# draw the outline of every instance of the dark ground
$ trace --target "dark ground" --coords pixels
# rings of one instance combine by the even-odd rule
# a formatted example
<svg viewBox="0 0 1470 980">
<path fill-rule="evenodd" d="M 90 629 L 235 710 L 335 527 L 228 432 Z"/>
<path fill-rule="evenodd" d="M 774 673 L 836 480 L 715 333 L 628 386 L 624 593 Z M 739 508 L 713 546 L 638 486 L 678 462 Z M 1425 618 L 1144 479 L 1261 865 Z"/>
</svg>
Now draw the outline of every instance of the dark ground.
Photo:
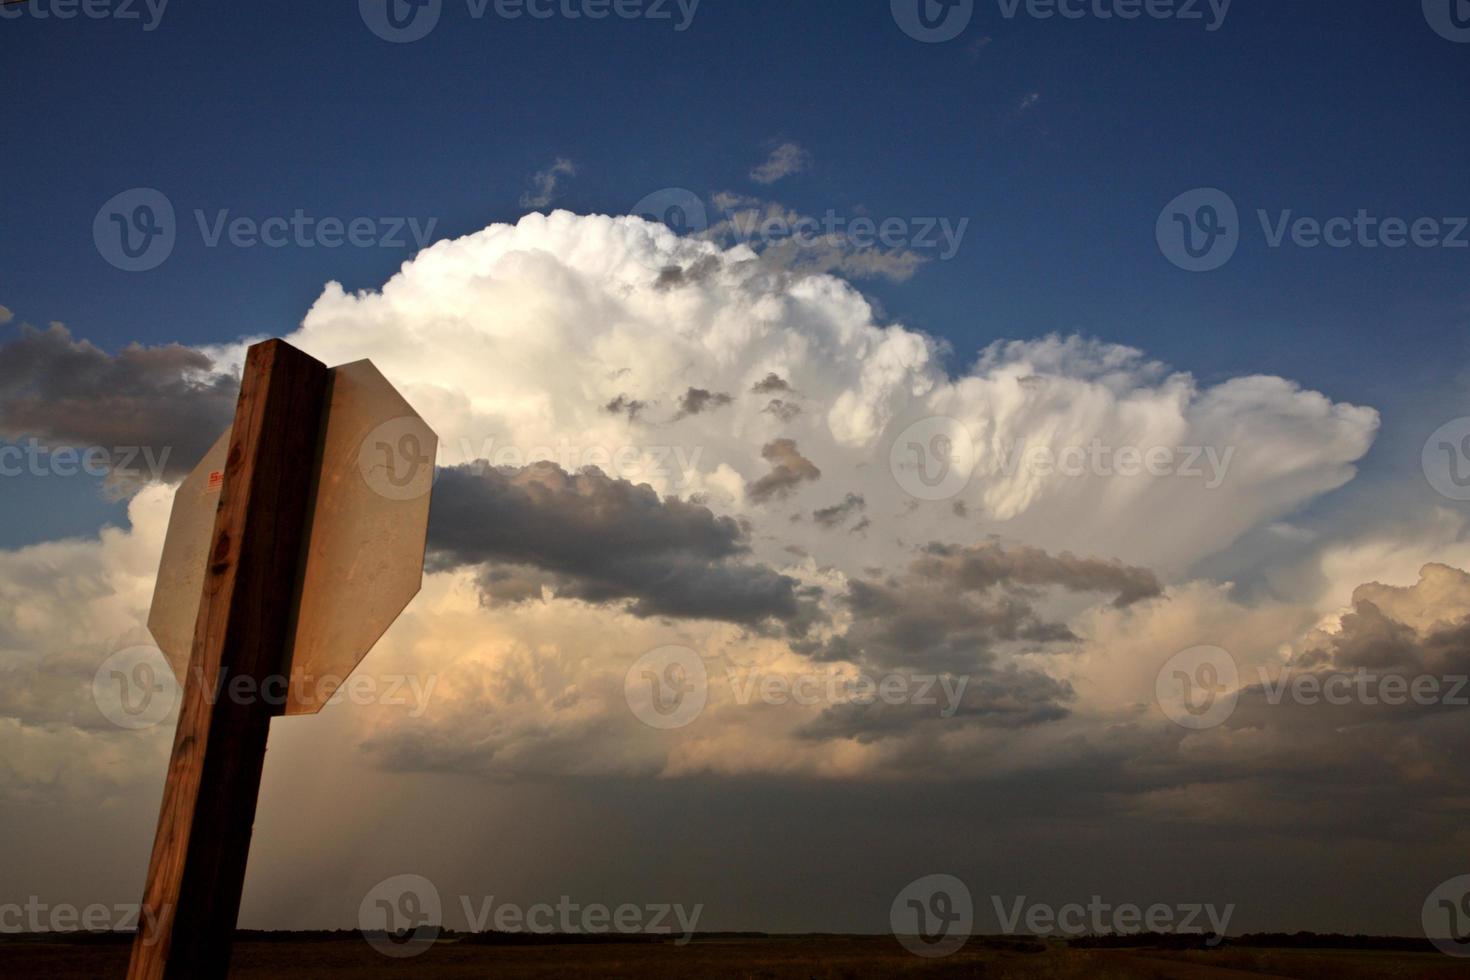
<svg viewBox="0 0 1470 980">
<path fill-rule="evenodd" d="M 1046 943 L 1026 952 L 1026 943 L 974 940 L 950 957 L 928 960 L 909 954 L 892 937 L 765 937 L 701 939 L 682 947 L 667 943 L 541 943 L 526 945 L 485 945 L 443 941 L 419 956 L 395 961 L 378 953 L 359 938 L 324 941 L 237 941 L 231 978 L 331 978 L 545 978 L 581 975 L 648 978 L 721 977 L 764 978 L 970 977 L 1064 980 L 1071 978 L 1152 978 L 1156 980 L 1226 980 L 1255 977 L 1349 980 L 1364 978 L 1470 978 L 1470 959 L 1454 959 L 1438 953 L 1383 950 L 1285 949 L 1229 947 L 1211 950 L 1123 949 L 1081 949 Z M 0 943 L 0 978 L 58 980 L 123 979 L 129 950 L 125 941 L 72 943 L 34 940 Z"/>
</svg>

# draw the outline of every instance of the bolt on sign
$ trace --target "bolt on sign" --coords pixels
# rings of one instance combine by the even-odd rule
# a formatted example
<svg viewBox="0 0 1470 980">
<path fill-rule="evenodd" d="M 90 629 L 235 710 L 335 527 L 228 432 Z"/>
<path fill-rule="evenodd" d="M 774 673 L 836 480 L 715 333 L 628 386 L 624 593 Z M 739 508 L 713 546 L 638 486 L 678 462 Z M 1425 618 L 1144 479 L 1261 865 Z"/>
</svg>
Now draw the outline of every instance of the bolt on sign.
<svg viewBox="0 0 1470 980">
<path fill-rule="evenodd" d="M 228 967 L 271 716 L 318 712 L 420 589 L 437 437 L 393 387 L 366 359 L 330 369 L 285 342 L 273 339 L 249 348 L 234 422 L 176 492 L 149 620 L 150 630 L 185 691 L 177 729 L 128 980 L 223 978 Z"/>
</svg>

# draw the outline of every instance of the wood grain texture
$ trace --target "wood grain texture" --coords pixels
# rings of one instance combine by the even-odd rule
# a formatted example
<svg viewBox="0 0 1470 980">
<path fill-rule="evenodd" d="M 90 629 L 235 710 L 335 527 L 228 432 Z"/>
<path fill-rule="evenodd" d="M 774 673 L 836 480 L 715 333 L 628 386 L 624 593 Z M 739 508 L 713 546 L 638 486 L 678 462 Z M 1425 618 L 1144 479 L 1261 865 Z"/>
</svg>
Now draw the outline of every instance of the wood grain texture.
<svg viewBox="0 0 1470 980">
<path fill-rule="evenodd" d="M 281 341 L 272 340 L 250 347 L 245 365 L 180 712 L 140 918 L 128 974 L 130 980 L 212 980 L 226 976 L 240 901 L 270 721 L 282 707 L 258 696 L 262 684 L 279 682 L 289 674 L 289 630 L 299 586 L 303 536 L 325 400 L 326 366 Z M 232 696 L 232 682 L 248 686 L 253 696 Z"/>
</svg>

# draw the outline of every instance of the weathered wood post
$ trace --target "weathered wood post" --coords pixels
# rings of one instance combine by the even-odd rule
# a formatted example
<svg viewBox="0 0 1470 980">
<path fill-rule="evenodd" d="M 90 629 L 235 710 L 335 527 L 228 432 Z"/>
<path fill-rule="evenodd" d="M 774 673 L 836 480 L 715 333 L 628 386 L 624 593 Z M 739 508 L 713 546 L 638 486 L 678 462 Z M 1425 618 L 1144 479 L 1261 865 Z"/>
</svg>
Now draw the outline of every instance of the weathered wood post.
<svg viewBox="0 0 1470 980">
<path fill-rule="evenodd" d="M 297 596 L 328 376 L 326 366 L 278 339 L 251 346 L 246 359 L 197 615 L 179 719 L 129 972 L 129 980 L 209 980 L 226 976 L 241 897 L 271 717 L 284 708 L 259 696 L 266 681 L 289 673 L 290 632 Z M 230 697 L 230 683 L 242 676 L 252 696 Z"/>
</svg>

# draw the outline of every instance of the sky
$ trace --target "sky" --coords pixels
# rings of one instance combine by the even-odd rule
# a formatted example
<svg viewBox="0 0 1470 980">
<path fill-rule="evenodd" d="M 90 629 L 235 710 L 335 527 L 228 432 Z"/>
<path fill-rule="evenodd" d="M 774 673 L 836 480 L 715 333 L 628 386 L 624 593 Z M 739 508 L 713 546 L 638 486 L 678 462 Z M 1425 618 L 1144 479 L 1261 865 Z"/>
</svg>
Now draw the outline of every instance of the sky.
<svg viewBox="0 0 1470 980">
<path fill-rule="evenodd" d="M 159 666 L 145 623 L 174 488 L 230 422 L 246 346 L 279 335 L 331 366 L 370 357 L 440 438 L 423 590 L 360 668 L 379 696 L 275 723 L 242 914 L 246 927 L 354 927 L 363 897 L 397 874 L 430 881 L 459 928 L 462 896 L 703 905 L 705 928 L 888 931 L 905 888 L 938 873 L 962 881 L 980 931 L 998 931 L 1013 900 L 1231 905 L 1231 931 L 1301 929 L 1422 934 L 1434 889 L 1464 873 L 1465 718 L 1454 687 L 1470 667 L 1469 201 L 1463 188 L 1470 39 L 1462 3 L 1177 3 L 1037 2 L 475 2 L 209 6 L 106 2 L 70 18 L 61 0 L 33 0 L 0 16 L 6 186 L 0 208 L 0 543 L 0 828 L 7 829 L 0 902 L 130 903 L 140 893 L 174 718 L 167 683 L 144 726 L 106 681 L 117 664 Z M 1436 685 L 1443 696 L 1396 705 L 1361 691 L 1328 705 L 1295 687 L 1340 678 L 1379 693 L 1387 676 Z M 893 679 L 895 702 L 853 703 L 853 678 Z M 699 693 L 668 715 L 659 682 Z M 94 447 L 87 473 L 50 450 Z M 1226 696 L 1191 702 L 1190 681 Z"/>
</svg>

